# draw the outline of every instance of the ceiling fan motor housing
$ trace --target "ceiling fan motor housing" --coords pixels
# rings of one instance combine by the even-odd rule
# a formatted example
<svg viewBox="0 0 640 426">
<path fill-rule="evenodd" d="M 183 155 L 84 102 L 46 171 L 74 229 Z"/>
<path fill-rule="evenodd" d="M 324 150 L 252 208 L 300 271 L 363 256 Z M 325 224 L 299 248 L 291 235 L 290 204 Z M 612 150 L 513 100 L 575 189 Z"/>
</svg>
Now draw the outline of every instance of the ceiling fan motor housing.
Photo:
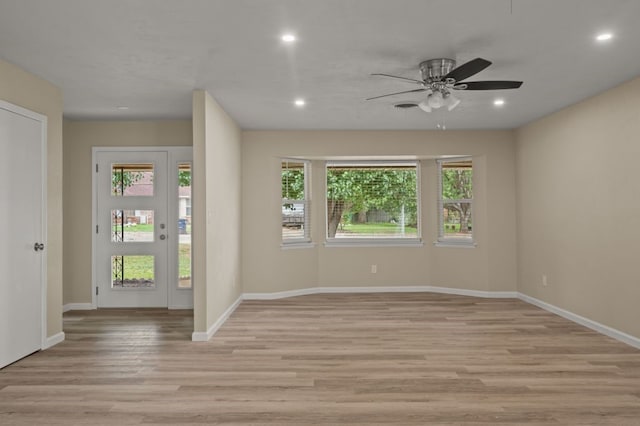
<svg viewBox="0 0 640 426">
<path fill-rule="evenodd" d="M 425 82 L 438 81 L 444 76 L 453 70 L 456 66 L 456 61 L 452 59 L 444 58 L 437 59 L 432 59 L 421 62 L 419 66 L 420 68 L 422 78 Z"/>
</svg>

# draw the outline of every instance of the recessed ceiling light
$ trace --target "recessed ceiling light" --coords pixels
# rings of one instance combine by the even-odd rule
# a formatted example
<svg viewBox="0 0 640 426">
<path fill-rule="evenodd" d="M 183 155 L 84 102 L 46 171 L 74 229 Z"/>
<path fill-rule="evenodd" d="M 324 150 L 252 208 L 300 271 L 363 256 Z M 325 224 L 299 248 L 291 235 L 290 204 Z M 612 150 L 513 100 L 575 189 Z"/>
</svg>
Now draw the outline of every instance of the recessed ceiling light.
<svg viewBox="0 0 640 426">
<path fill-rule="evenodd" d="M 497 106 L 503 106 L 505 103 L 506 102 L 502 99 L 498 99 L 494 100 L 494 105 Z"/>
<path fill-rule="evenodd" d="M 603 41 L 607 41 L 613 38 L 613 35 L 614 34 L 606 32 L 608 33 L 603 33 L 599 34 L 596 36 L 596 40 L 601 42 Z"/>
<path fill-rule="evenodd" d="M 129 107 L 127 106 L 117 106 L 116 109 L 119 110 L 124 111 L 129 109 Z"/>
<path fill-rule="evenodd" d="M 296 39 L 295 35 L 288 33 L 283 35 L 282 35 L 281 39 L 283 42 L 290 43 L 291 43 L 297 40 Z"/>
<path fill-rule="evenodd" d="M 304 99 L 296 99 L 294 102 L 295 105 L 299 107 L 303 107 L 305 104 L 306 103 Z"/>
</svg>

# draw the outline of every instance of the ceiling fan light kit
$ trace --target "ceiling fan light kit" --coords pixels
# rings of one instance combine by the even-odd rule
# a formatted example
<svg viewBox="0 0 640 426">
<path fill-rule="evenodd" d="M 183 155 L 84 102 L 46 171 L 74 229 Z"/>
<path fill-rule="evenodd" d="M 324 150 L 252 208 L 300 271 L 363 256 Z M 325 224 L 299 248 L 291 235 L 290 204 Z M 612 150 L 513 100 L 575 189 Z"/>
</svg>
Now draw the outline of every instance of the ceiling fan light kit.
<svg viewBox="0 0 640 426">
<path fill-rule="evenodd" d="M 447 107 L 449 111 L 451 111 L 457 106 L 460 104 L 461 100 L 457 98 L 453 95 L 453 94 L 449 93 L 445 97 L 445 104 Z"/>
<path fill-rule="evenodd" d="M 432 109 L 428 102 L 425 100 L 426 101 L 421 101 L 418 105 L 419 108 L 424 111 L 428 113 L 432 111 Z"/>
<path fill-rule="evenodd" d="M 422 79 L 418 80 L 394 75 L 377 73 L 372 75 L 387 77 L 415 83 L 421 86 L 421 88 L 377 96 L 366 100 L 371 100 L 401 94 L 419 92 L 430 92 L 426 99 L 416 104 L 419 108 L 426 112 L 446 106 L 450 112 L 462 101 L 451 94 L 451 90 L 496 90 L 520 88 L 522 81 L 484 81 L 466 82 L 462 81 L 480 72 L 489 66 L 491 62 L 485 59 L 477 58 L 456 67 L 456 60 L 446 58 L 425 60 L 419 64 Z"/>
</svg>

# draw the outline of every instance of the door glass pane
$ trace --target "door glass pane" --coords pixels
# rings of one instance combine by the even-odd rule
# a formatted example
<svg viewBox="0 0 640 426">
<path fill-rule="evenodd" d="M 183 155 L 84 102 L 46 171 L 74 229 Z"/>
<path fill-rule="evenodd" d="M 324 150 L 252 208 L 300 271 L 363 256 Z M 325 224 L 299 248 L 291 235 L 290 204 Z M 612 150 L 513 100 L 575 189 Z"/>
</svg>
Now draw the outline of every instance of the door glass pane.
<svg viewBox="0 0 640 426">
<path fill-rule="evenodd" d="M 178 282 L 178 288 L 192 288 L 191 267 L 191 166 L 189 163 L 179 164 L 179 183 L 178 194 L 179 198 L 178 207 L 178 231 L 179 235 L 178 254 L 179 269 Z"/>
<path fill-rule="evenodd" d="M 123 255 L 121 256 L 111 256 L 112 284 L 112 288 L 155 288 L 155 280 L 154 255 Z"/>
<path fill-rule="evenodd" d="M 144 164 L 133 164 L 117 163 L 112 165 L 111 180 L 112 185 L 111 192 L 111 196 L 154 196 L 153 181 L 154 172 L 152 163 Z"/>
<path fill-rule="evenodd" d="M 111 242 L 154 242 L 154 210 L 111 210 Z"/>
</svg>

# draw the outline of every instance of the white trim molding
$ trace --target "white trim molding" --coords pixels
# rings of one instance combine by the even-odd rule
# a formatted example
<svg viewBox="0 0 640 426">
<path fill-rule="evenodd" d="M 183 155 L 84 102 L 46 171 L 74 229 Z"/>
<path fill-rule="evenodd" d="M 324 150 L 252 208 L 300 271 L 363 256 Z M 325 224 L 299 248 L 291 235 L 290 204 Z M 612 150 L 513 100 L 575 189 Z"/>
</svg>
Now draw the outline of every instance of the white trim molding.
<svg viewBox="0 0 640 426">
<path fill-rule="evenodd" d="M 63 306 L 63 312 L 74 311 L 79 311 L 94 310 L 97 308 L 91 304 L 93 303 L 69 303 L 64 305 Z"/>
<path fill-rule="evenodd" d="M 243 300 L 273 300 L 285 298 L 301 296 L 314 294 L 319 293 L 316 288 L 308 288 L 304 289 L 292 290 L 269 293 L 243 293 Z"/>
<path fill-rule="evenodd" d="M 189 310 L 193 309 L 193 306 L 189 304 L 175 304 L 177 305 L 172 305 L 168 306 L 167 310 Z"/>
<path fill-rule="evenodd" d="M 47 337 L 43 345 L 42 350 L 45 350 L 64 341 L 65 339 L 65 334 L 64 332 L 60 332 L 52 336 Z"/>
<path fill-rule="evenodd" d="M 315 294 L 332 293 L 384 293 L 417 292 L 426 292 L 450 294 L 467 296 L 485 298 L 518 298 L 518 293 L 505 291 L 499 292 L 462 289 L 444 287 L 424 286 L 368 286 L 366 287 L 317 287 L 271 293 L 246 293 L 242 296 L 244 300 L 272 300 L 291 297 Z"/>
<path fill-rule="evenodd" d="M 618 330 L 581 316 L 553 305 L 522 293 L 518 293 L 518 298 L 526 302 L 550 312 L 600 333 L 634 347 L 640 349 L 640 338 L 635 337 Z"/>
<path fill-rule="evenodd" d="M 331 238 L 324 242 L 323 245 L 328 248 L 369 248 L 373 247 L 377 248 L 404 247 L 420 247 L 424 246 L 424 242 L 419 238 L 408 238 L 404 240 L 399 239 L 391 239 L 373 238 L 367 239 L 345 238 Z"/>
<path fill-rule="evenodd" d="M 192 335 L 192 341 L 197 342 L 205 342 L 209 340 L 226 321 L 240 304 L 244 298 L 242 294 L 236 300 L 212 325 L 206 332 L 198 332 L 194 331 Z"/>
</svg>

